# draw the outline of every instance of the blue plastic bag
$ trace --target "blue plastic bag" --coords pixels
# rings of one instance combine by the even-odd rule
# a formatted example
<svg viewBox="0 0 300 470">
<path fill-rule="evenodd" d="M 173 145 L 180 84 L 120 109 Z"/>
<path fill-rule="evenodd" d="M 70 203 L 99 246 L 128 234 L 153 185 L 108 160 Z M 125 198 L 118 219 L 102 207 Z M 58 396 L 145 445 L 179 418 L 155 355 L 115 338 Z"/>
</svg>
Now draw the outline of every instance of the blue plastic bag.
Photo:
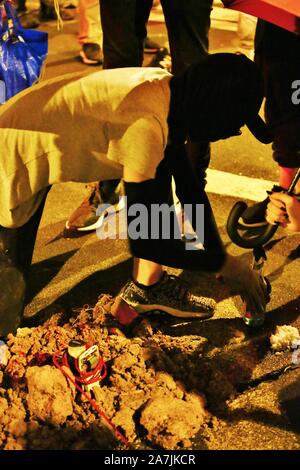
<svg viewBox="0 0 300 470">
<path fill-rule="evenodd" d="M 48 52 L 48 33 L 34 30 L 23 29 L 20 23 L 15 10 L 7 0 L 5 0 L 0 9 L 0 103 L 3 103 L 19 92 L 35 83 L 41 75 L 42 67 Z M 7 26 L 3 25 L 3 8 L 5 9 L 7 18 Z"/>
</svg>

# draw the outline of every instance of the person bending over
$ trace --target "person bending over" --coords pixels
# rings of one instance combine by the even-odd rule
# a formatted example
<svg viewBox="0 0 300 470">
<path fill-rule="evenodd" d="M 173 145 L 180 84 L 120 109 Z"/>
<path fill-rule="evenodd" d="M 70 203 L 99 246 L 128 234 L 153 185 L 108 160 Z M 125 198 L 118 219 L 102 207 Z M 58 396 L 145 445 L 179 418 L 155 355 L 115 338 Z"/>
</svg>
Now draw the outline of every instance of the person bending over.
<svg viewBox="0 0 300 470">
<path fill-rule="evenodd" d="M 228 285 L 243 297 L 251 308 L 258 312 L 265 309 L 266 297 L 265 288 L 259 276 L 233 256 L 227 254 L 218 232 L 211 207 L 204 189 L 205 181 L 201 181 L 186 155 L 186 142 L 218 141 L 239 134 L 242 126 L 246 125 L 261 142 L 270 143 L 268 128 L 258 115 L 263 97 L 263 83 L 257 66 L 243 55 L 225 54 L 211 54 L 197 64 L 191 65 L 182 75 L 174 76 L 159 68 L 126 68 L 100 71 L 90 75 L 72 73 L 42 82 L 19 94 L 0 107 L 0 137 L 2 149 L 0 157 L 0 283 L 0 336 L 16 329 L 22 317 L 28 272 L 31 262 L 36 235 L 47 193 L 51 185 L 61 182 L 74 181 L 83 182 L 123 178 L 127 200 L 128 228 L 133 220 L 135 204 L 141 204 L 147 209 L 149 237 L 131 237 L 128 229 L 129 246 L 134 257 L 132 277 L 122 289 L 120 295 L 140 312 L 156 309 L 178 316 L 209 318 L 213 313 L 215 304 L 213 300 L 194 295 L 182 287 L 179 279 L 164 272 L 162 265 L 177 268 L 221 273 Z M 172 175 L 175 181 L 177 195 L 182 205 L 188 204 L 195 210 L 202 204 L 204 215 L 201 239 L 204 249 L 189 250 L 185 241 L 171 233 L 169 237 L 151 235 L 153 224 L 151 212 L 154 206 L 169 202 Z M 196 217 L 190 217 L 196 231 Z"/>
</svg>

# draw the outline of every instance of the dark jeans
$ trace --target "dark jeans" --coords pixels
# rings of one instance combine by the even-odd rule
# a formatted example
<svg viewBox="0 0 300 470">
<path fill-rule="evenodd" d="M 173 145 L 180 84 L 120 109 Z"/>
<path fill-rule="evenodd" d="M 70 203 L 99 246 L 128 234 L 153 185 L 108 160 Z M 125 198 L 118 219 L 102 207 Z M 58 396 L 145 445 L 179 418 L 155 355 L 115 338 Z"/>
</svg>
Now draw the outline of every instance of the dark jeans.
<svg viewBox="0 0 300 470">
<path fill-rule="evenodd" d="M 112 68 L 142 66 L 144 41 L 147 34 L 147 24 L 153 0 L 100 0 L 101 17 L 103 36 L 104 68 Z M 168 35 L 172 60 L 172 71 L 176 74 L 181 72 L 189 65 L 199 61 L 208 50 L 208 33 L 210 25 L 210 15 L 213 0 L 160 0 L 163 9 Z"/>
<path fill-rule="evenodd" d="M 152 0 L 100 0 L 101 16 L 103 35 L 104 68 L 136 67 L 142 65 L 143 60 L 144 42 L 147 35 L 147 24 L 152 6 Z M 190 65 L 199 62 L 208 52 L 208 34 L 210 26 L 210 16 L 213 0 L 161 0 L 164 15 L 167 29 L 172 61 L 172 72 L 177 75 Z M 202 182 L 210 160 L 210 149 L 208 143 L 195 143 L 189 142 L 188 149 L 188 157 L 194 170 L 201 173 L 200 178 Z M 107 182 L 106 186 L 114 183 Z"/>
<path fill-rule="evenodd" d="M 294 168 L 300 167 L 300 104 L 293 103 L 292 96 L 295 91 L 292 87 L 293 82 L 300 79 L 300 36 L 292 33 L 267 22 L 259 21 L 256 34 L 256 60 L 261 67 L 264 75 L 266 103 L 265 106 L 265 115 L 266 121 L 271 128 L 274 136 L 273 149 L 273 158 L 280 166 Z"/>
</svg>

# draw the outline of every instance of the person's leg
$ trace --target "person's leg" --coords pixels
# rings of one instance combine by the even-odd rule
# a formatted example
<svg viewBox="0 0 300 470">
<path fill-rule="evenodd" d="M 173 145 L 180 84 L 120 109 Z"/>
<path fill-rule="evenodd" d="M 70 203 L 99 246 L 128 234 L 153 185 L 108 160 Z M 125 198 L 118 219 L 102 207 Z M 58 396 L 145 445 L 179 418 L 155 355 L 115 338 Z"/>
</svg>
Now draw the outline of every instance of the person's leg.
<svg viewBox="0 0 300 470">
<path fill-rule="evenodd" d="M 261 47 L 261 63 L 264 73 L 266 89 L 266 100 L 265 109 L 266 121 L 273 133 L 274 138 L 273 145 L 273 157 L 279 166 L 279 180 L 285 190 L 291 182 L 296 170 L 300 165 L 300 110 L 299 105 L 295 104 L 292 99 L 293 89 L 293 83 L 300 75 L 300 37 L 269 23 L 265 23 L 264 30 L 263 43 Z"/>
<path fill-rule="evenodd" d="M 267 91 L 265 112 L 267 122 L 273 130 L 274 137 L 273 148 L 273 157 L 279 166 L 279 185 L 284 189 L 288 189 L 296 172 L 300 165 L 300 112 L 299 105 L 294 104 L 292 98 L 292 85 L 296 77 L 300 77 L 300 39 L 291 33 L 283 31 L 277 31 L 276 27 L 272 27 L 271 34 L 277 36 L 278 40 L 282 39 L 286 45 L 287 51 L 276 60 L 272 54 L 268 60 L 268 49 L 265 55 L 265 74 L 268 85 Z M 294 187 L 297 195 L 300 191 L 300 182 Z"/>
<path fill-rule="evenodd" d="M 163 270 L 161 265 L 150 261 L 139 258 L 134 258 L 133 267 L 133 272 L 132 276 L 134 281 L 145 286 L 149 286 L 158 282 L 162 276 Z"/>
<path fill-rule="evenodd" d="M 152 4 L 152 0 L 100 0 L 100 12 L 103 35 L 103 50 L 104 58 L 103 69 L 111 68 L 137 67 L 142 65 L 144 43 L 147 33 L 146 27 Z M 100 202 L 113 204 L 119 196 L 118 188 L 119 180 L 111 180 L 104 182 L 98 182 L 93 184 L 92 191 L 83 202 L 70 216 L 66 222 L 66 228 L 80 231 L 95 230 L 101 221 L 97 214 L 97 208 Z"/>
<path fill-rule="evenodd" d="M 300 76 L 300 37 L 269 23 L 258 21 L 256 36 L 256 61 L 260 66 L 264 75 L 266 100 L 265 107 L 265 117 L 273 135 L 273 158 L 279 166 L 279 187 L 275 186 L 273 190 L 287 189 L 292 181 L 293 176 L 300 165 L 300 106 L 294 104 L 292 98 L 293 90 L 292 86 L 295 79 Z M 266 225 L 265 215 L 269 200 L 268 196 L 265 200 L 249 207 L 242 215 L 243 222 L 248 226 Z M 300 192 L 300 184 L 295 189 L 296 194 Z"/>
<path fill-rule="evenodd" d="M 179 0 L 161 0 L 167 27 L 172 61 L 172 72 L 176 74 L 180 73 L 190 65 L 199 61 L 208 54 L 208 36 L 210 25 L 210 17 L 213 0 L 186 0 L 183 2 Z M 210 146 L 208 142 L 195 142 L 187 141 L 187 155 L 193 169 L 198 176 L 199 180 L 205 185 L 205 181 L 206 170 L 209 164 L 210 158 Z"/>
<path fill-rule="evenodd" d="M 26 284 L 28 273 L 31 263 L 37 232 L 43 211 L 46 198 L 49 188 L 42 192 L 42 195 L 37 195 L 36 198 L 40 203 L 28 220 L 24 223 L 24 217 L 31 212 L 28 204 L 24 205 L 24 211 L 21 205 L 14 217 L 14 221 L 18 226 L 20 221 L 24 224 L 17 228 L 7 228 L 0 225 L 0 281 L 1 285 L 0 294 L 0 336 L 5 336 L 10 332 L 14 332 L 21 322 L 23 313 L 26 291 Z M 32 209 L 37 206 L 33 197 L 31 203 Z"/>
<path fill-rule="evenodd" d="M 252 60 L 254 59 L 254 42 L 257 19 L 254 16 L 239 12 L 238 21 L 237 35 L 239 39 L 239 43 L 238 52 L 244 54 Z"/>
<path fill-rule="evenodd" d="M 139 238 L 134 240 L 138 242 L 139 247 L 134 253 L 143 253 L 145 258 L 134 258 L 132 277 L 120 291 L 119 296 L 139 312 L 147 312 L 155 310 L 164 312 L 177 317 L 186 317 L 207 318 L 212 316 L 216 304 L 213 299 L 191 293 L 185 283 L 178 277 L 167 273 L 160 264 L 150 261 L 151 257 L 148 244 L 151 240 Z M 165 207 L 159 223 L 166 223 L 166 217 L 170 217 L 168 224 L 168 236 L 172 241 L 180 232 L 174 208 L 170 206 L 170 215 L 165 214 L 166 205 L 173 206 L 170 202 L 171 176 L 171 168 L 169 164 L 169 158 L 173 158 L 173 149 L 168 146 L 165 158 L 158 167 L 155 180 L 149 180 L 139 184 L 135 183 L 124 183 L 125 187 L 128 209 L 137 203 L 145 205 L 145 215 L 148 219 L 147 227 L 149 231 L 148 236 L 151 237 L 153 224 L 157 224 L 157 219 L 152 220 L 153 208 Z M 130 235 L 130 225 L 136 216 L 128 213 L 128 226 Z M 162 237 L 166 237 L 162 225 L 156 226 Z M 186 172 L 186 164 L 182 170 Z M 146 259 L 148 254 L 150 258 Z"/>
<path fill-rule="evenodd" d="M 103 38 L 100 17 L 100 9 L 98 0 L 79 0 L 79 28 L 78 39 L 81 49 L 80 55 L 82 58 L 83 62 L 89 65 L 100 64 L 103 62 L 102 46 Z"/>
<path fill-rule="evenodd" d="M 152 4 L 152 0 L 143 0 L 142 2 L 138 0 L 100 0 L 101 18 L 103 33 L 104 68 L 109 68 L 132 67 L 141 66 L 143 61 L 143 55 L 144 41 L 146 37 L 146 27 Z"/>
<path fill-rule="evenodd" d="M 208 53 L 208 34 L 210 26 L 210 15 L 212 8 L 212 4 L 213 0 L 161 0 L 161 2 L 165 18 L 168 33 L 172 63 L 172 72 L 176 74 L 180 73 L 190 65 L 199 62 L 203 56 Z"/>
<path fill-rule="evenodd" d="M 19 21 L 20 19 L 21 24 L 24 29 L 29 29 L 38 27 L 40 23 L 34 12 L 27 10 L 26 5 L 26 0 L 17 0 L 14 4 L 16 8 L 18 15 Z"/>
<path fill-rule="evenodd" d="M 77 10 L 76 1 L 72 3 L 72 0 L 59 0 L 59 12 L 60 18 L 64 21 L 74 20 L 76 16 Z M 55 9 L 54 0 L 40 0 L 40 21 L 57 20 L 57 14 Z"/>
</svg>

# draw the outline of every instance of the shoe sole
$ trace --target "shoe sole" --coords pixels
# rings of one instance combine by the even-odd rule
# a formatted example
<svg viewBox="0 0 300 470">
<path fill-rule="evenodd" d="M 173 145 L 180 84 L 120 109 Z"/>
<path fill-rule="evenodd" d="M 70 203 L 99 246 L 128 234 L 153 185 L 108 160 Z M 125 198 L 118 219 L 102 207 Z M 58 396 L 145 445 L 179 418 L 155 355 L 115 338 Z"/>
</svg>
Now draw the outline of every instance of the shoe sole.
<svg viewBox="0 0 300 470">
<path fill-rule="evenodd" d="M 0 269 L 0 283 L 1 287 L 0 296 L 0 336 L 5 336 L 9 333 L 15 332 L 21 321 L 23 312 L 26 286 L 23 276 L 17 268 L 8 266 Z"/>
<path fill-rule="evenodd" d="M 120 202 L 112 207 L 112 208 L 105 211 L 98 219 L 94 224 L 84 227 L 75 228 L 69 226 L 68 221 L 67 221 L 65 226 L 67 230 L 73 230 L 71 231 L 81 232 L 94 231 L 100 228 L 103 224 L 105 220 L 110 214 L 114 213 L 118 213 L 124 209 L 125 207 L 125 203 L 123 198 L 121 198 Z"/>
<path fill-rule="evenodd" d="M 139 313 L 148 313 L 152 311 L 159 311 L 167 313 L 174 317 L 183 318 L 197 318 L 204 319 L 211 318 L 214 313 L 214 309 L 210 312 L 198 312 L 182 311 L 168 306 L 164 306 L 157 304 L 139 304 L 135 305 L 127 300 L 120 296 Z"/>
<path fill-rule="evenodd" d="M 96 60 L 88 59 L 85 54 L 81 51 L 80 52 L 80 56 L 84 64 L 89 65 L 101 65 L 103 62 L 103 60 L 99 61 L 100 60 Z"/>
</svg>

